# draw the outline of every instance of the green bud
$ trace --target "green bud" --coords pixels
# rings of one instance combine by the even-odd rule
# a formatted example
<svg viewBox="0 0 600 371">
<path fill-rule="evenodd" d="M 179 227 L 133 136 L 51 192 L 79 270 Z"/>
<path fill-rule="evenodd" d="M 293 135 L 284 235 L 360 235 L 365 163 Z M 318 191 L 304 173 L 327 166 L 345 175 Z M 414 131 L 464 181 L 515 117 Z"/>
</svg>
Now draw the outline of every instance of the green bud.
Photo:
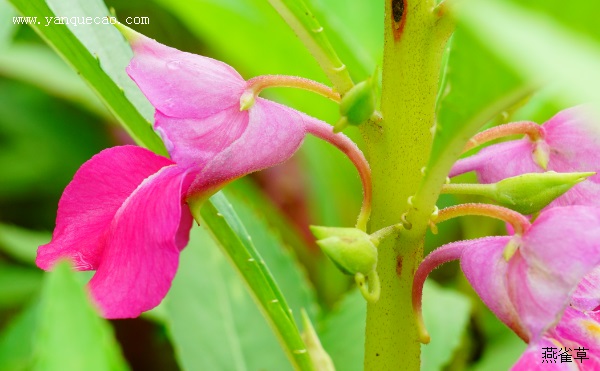
<svg viewBox="0 0 600 371">
<path fill-rule="evenodd" d="M 334 131 L 338 132 L 342 130 L 348 125 L 360 125 L 369 120 L 376 113 L 376 109 L 379 86 L 378 85 L 378 75 L 377 71 L 374 75 L 366 80 L 357 84 L 342 97 L 340 104 L 340 112 L 341 118 L 335 126 Z"/>
<path fill-rule="evenodd" d="M 368 234 L 356 228 L 338 228 L 315 226 L 310 226 L 311 230 L 317 239 L 317 243 L 323 251 L 334 263 L 340 270 L 346 274 L 353 275 L 360 273 L 367 275 L 375 269 L 377 262 L 377 249 Z"/>
<path fill-rule="evenodd" d="M 532 173 L 504 179 L 494 185 L 494 194 L 493 198 L 501 205 L 509 208 L 523 214 L 533 214 L 539 211 L 549 204 L 558 197 L 562 195 L 576 185 L 595 173 L 591 172 L 581 173 L 558 173 L 551 171 L 543 173 Z"/>
</svg>

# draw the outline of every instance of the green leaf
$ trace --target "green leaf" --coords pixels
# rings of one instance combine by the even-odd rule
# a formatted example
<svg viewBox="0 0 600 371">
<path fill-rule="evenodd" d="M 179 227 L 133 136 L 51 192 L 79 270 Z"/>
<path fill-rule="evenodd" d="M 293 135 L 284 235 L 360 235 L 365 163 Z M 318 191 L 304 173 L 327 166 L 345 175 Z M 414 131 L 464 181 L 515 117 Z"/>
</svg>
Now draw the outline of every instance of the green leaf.
<svg viewBox="0 0 600 371">
<path fill-rule="evenodd" d="M 306 270 L 310 283 L 306 282 L 307 286 L 314 285 L 319 297 L 326 306 L 337 302 L 340 296 L 346 292 L 351 279 L 340 272 L 331 261 L 319 251 L 317 245 L 310 245 L 307 241 L 306 236 L 301 236 L 299 232 L 310 233 L 307 225 L 305 231 L 299 231 L 298 226 L 291 225 L 288 219 L 274 203 L 249 179 L 241 179 L 234 182 L 225 188 L 225 192 L 240 215 L 247 214 L 250 221 L 243 224 L 252 223 L 255 218 L 264 220 L 264 228 L 268 228 L 272 239 L 276 239 L 278 244 L 277 250 L 282 257 L 288 254 L 287 250 L 292 250 L 301 267 L 295 267 L 293 272 Z M 292 292 L 285 286 L 297 287 L 296 278 L 289 280 L 286 269 L 280 269 L 276 266 L 272 266 L 268 251 L 264 251 L 262 243 L 256 243 L 257 248 L 265 258 L 276 279 L 281 285 L 285 293 Z M 298 321 L 298 312 L 293 297 L 289 297 L 291 306 L 294 311 L 296 320 Z M 248 213 L 241 211 L 239 206 L 248 207 Z M 270 183 L 273 188 L 279 190 L 278 184 Z M 354 218 L 347 221 L 350 226 L 354 222 Z M 307 310 L 312 316 L 313 312 L 308 306 Z M 254 228 L 250 227 L 249 232 L 253 234 Z M 349 213 L 353 216 L 354 210 L 350 209 Z M 357 203 L 356 210 L 361 206 Z M 304 282 L 304 277 L 298 282 Z M 254 236 L 253 241 L 258 242 Z M 360 193 L 360 188 L 355 191 Z M 311 292 L 312 297 L 312 289 L 307 289 Z M 294 262 L 294 267 L 298 264 Z"/>
<path fill-rule="evenodd" d="M 265 214 L 259 210 L 260 206 L 252 202 L 246 193 L 236 192 L 226 188 L 223 193 L 231 203 L 236 213 L 250 237 L 258 252 L 262 257 L 284 295 L 289 306 L 293 312 L 296 323 L 301 323 L 300 309 L 304 308 L 313 320 L 319 313 L 319 309 L 314 291 L 303 270 L 289 246 L 286 246 L 279 231 L 270 226 Z"/>
<path fill-rule="evenodd" d="M 472 371 L 495 371 L 501 369 L 510 369 L 523 353 L 528 345 L 503 323 L 482 303 L 478 302 L 479 310 L 476 309 L 477 323 L 483 326 L 481 329 L 485 336 L 485 346 L 482 356 L 472 367 Z"/>
<path fill-rule="evenodd" d="M 0 264 L 0 307 L 13 307 L 24 303 L 37 293 L 40 287 L 42 276 L 41 270 L 20 267 L 15 265 Z"/>
<path fill-rule="evenodd" d="M 70 269 L 69 264 L 63 262 L 56 265 L 53 271 L 47 274 L 39 308 L 38 324 L 34 337 L 34 370 L 117 370 L 127 370 L 128 367 L 121 355 L 120 350 L 113 336 L 111 328 L 107 322 L 100 318 L 88 300 L 88 295 L 75 275 Z"/>
<path fill-rule="evenodd" d="M 40 23 L 31 27 L 54 49 L 61 55 L 69 65 L 78 72 L 124 126 L 131 136 L 140 144 L 153 149 L 157 153 L 165 155 L 164 145 L 153 131 L 148 121 L 151 113 L 150 108 L 139 96 L 140 92 L 127 77 L 124 70 L 131 52 L 124 40 L 112 25 L 88 25 L 78 28 L 75 35 L 72 29 L 79 26 L 68 26 L 64 24 L 51 24 L 47 27 L 43 21 L 48 17 L 62 16 L 65 14 L 56 14 L 49 6 L 68 13 L 70 9 L 78 9 L 84 14 L 88 14 L 94 17 L 104 17 L 109 15 L 105 6 L 99 1 L 87 1 L 84 6 L 79 0 L 53 1 L 47 3 L 42 0 L 9 0 L 21 15 L 38 18 Z M 128 99 L 135 99 L 133 103 Z"/>
<path fill-rule="evenodd" d="M 24 263 L 30 264 L 34 264 L 38 247 L 49 242 L 51 238 L 50 233 L 27 230 L 19 227 L 0 223 L 0 250 L 14 258 Z"/>
<path fill-rule="evenodd" d="M 320 326 L 317 326 L 320 335 L 321 343 L 332 359 L 337 370 L 350 371 L 363 371 L 365 335 L 366 313 L 366 302 L 358 290 L 353 290 L 344 297 L 335 309 L 324 317 Z"/>
<path fill-rule="evenodd" d="M 422 359 L 421 370 L 431 371 L 440 370 L 448 363 L 461 344 L 466 330 L 469 323 L 471 307 L 469 299 L 455 291 L 441 288 L 430 279 L 424 288 L 423 295 L 423 313 L 425 325 L 431 335 L 431 343 L 422 346 L 422 350 L 421 359 Z"/>
<path fill-rule="evenodd" d="M 564 2 L 552 1 L 548 2 L 532 1 L 533 7 L 537 12 L 506 2 L 487 0 L 485 1 L 473 1 L 460 10 L 459 16 L 464 24 L 476 31 L 477 37 L 524 76 L 531 76 L 542 82 L 558 83 L 562 88 L 562 95 L 568 102 L 577 103 L 584 101 L 591 101 L 600 106 L 600 93 L 597 88 L 600 83 L 600 33 L 595 22 L 590 17 L 600 11 L 600 3 L 591 1 L 574 3 L 566 7 Z M 539 10 L 558 16 L 559 22 L 556 18 L 541 15 Z"/>
<path fill-rule="evenodd" d="M 422 346 L 422 370 L 442 370 L 443 366 L 448 363 L 459 346 L 468 324 L 470 313 L 470 304 L 467 298 L 453 290 L 444 289 L 429 280 L 425 283 L 423 306 L 424 321 L 431 336 L 430 344 Z M 347 371 L 359 371 L 363 369 L 365 329 L 366 317 L 366 303 L 358 291 L 354 290 L 342 300 L 338 308 L 324 317 L 320 333 L 323 346 L 332 358 L 337 369 Z"/>
<path fill-rule="evenodd" d="M 249 294 L 242 279 L 229 264 L 208 231 L 202 228 L 193 228 L 190 243 L 182 255 L 180 268 L 163 308 L 180 363 L 184 369 L 229 369 L 233 370 L 274 369 L 289 369 L 290 365 L 275 336 Z M 235 213 L 247 231 L 251 241 L 256 247 L 284 293 L 295 316 L 299 318 L 300 308 L 305 308 L 314 315 L 317 309 L 314 292 L 293 256 L 284 245 L 279 231 L 271 228 L 256 198 L 249 186 L 236 185 L 236 188 L 224 191 Z M 223 334 L 223 342 L 214 343 L 214 333 Z M 269 353 L 269 357 L 262 356 L 266 349 Z M 221 235 L 230 240 L 232 236 Z M 199 347 L 205 351 L 198 352 Z"/>
<path fill-rule="evenodd" d="M 30 305 L 22 312 L 17 315 L 6 327 L 0 335 L 0 371 L 26 371 L 31 370 L 34 348 L 34 334 L 38 321 L 39 303 L 36 297 L 35 302 Z"/>
<path fill-rule="evenodd" d="M 249 234 L 226 197 L 221 192 L 210 198 L 198 212 L 197 205 L 191 205 L 192 212 L 198 223 L 206 223 L 215 239 L 248 285 L 253 296 L 277 335 L 288 357 L 295 367 L 304 370 L 312 370 L 313 368 L 305 346 L 295 322 L 292 311 L 263 259 L 256 249 Z"/>
<path fill-rule="evenodd" d="M 0 14 L 2 14 L 3 20 L 0 24 L 0 50 L 4 51 L 3 49 L 7 47 L 11 42 L 15 32 L 16 32 L 17 26 L 13 23 L 12 18 L 17 15 L 10 5 L 6 0 L 0 0 Z"/>
<path fill-rule="evenodd" d="M 183 370 L 287 370 L 292 369 L 275 336 L 250 296 L 244 283 L 229 263 L 208 231 L 202 227 L 192 228 L 190 243 L 182 253 L 180 266 L 170 291 L 165 300 L 164 311 L 166 315 L 166 321 L 179 363 Z"/>
<path fill-rule="evenodd" d="M 82 80 L 50 49 L 41 45 L 29 44 L 16 44 L 7 48 L 0 55 L 0 75 L 33 85 L 53 96 L 73 102 L 85 109 L 106 119 L 112 120 L 112 117 L 98 98 Z M 40 69 L 40 65 L 45 66 Z"/>
</svg>

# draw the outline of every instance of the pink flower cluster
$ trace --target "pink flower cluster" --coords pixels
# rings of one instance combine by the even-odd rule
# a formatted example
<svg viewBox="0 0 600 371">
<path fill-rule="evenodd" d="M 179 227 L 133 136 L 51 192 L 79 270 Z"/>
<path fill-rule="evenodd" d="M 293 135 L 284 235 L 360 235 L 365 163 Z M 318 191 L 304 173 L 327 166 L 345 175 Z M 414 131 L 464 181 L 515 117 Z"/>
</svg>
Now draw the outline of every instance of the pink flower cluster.
<svg viewBox="0 0 600 371">
<path fill-rule="evenodd" d="M 529 345 L 512 370 L 555 370 L 600 369 L 600 206 L 600 175 L 595 175 L 572 189 L 545 208 L 530 226 L 522 232 L 507 236 L 490 237 L 474 240 L 459 241 L 442 246 L 427 256 L 417 270 L 413 290 L 413 302 L 416 312 L 420 311 L 422 286 L 428 274 L 440 264 L 453 260 L 459 260 L 464 274 L 483 301 L 496 315 Z M 454 176 L 469 171 L 475 171 L 481 183 L 493 183 L 508 177 L 547 170 L 567 172 L 600 170 L 600 127 L 581 106 L 561 112 L 539 128 L 541 136 L 535 140 L 527 138 L 491 145 L 477 154 L 458 161 L 450 173 Z M 572 362 L 560 362 L 559 356 Z"/>
<path fill-rule="evenodd" d="M 258 97 L 250 109 L 240 111 L 240 99 L 247 86 L 246 81 L 230 66 L 212 59 L 182 52 L 135 33 L 128 33 L 135 56 L 126 70 L 155 108 L 154 128 L 164 141 L 171 158 L 162 157 L 140 147 L 122 146 L 104 150 L 83 165 L 66 188 L 59 202 L 56 225 L 51 243 L 39 247 L 36 264 L 47 271 L 60 259 L 69 258 L 78 270 L 96 270 L 89 284 L 91 295 L 106 318 L 135 317 L 159 304 L 168 291 L 177 269 L 180 252 L 188 242 L 193 219 L 185 202 L 205 200 L 229 182 L 252 172 L 279 164 L 292 156 L 300 146 L 306 134 L 310 133 L 329 141 L 346 153 L 357 166 L 362 179 L 366 198 L 370 196 L 370 174 L 368 164 L 359 149 L 345 135 L 332 133 L 332 126 L 288 107 Z"/>
</svg>

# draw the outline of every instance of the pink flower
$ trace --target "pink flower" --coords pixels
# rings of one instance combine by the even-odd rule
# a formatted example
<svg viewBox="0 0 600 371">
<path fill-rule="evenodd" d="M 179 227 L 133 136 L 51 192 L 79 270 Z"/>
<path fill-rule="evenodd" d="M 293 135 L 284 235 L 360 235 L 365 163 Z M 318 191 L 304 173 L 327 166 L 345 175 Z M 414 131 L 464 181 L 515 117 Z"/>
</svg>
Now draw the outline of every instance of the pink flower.
<svg viewBox="0 0 600 371">
<path fill-rule="evenodd" d="M 330 142 L 347 154 L 357 167 L 364 185 L 366 206 L 370 197 L 370 169 L 360 150 L 345 135 L 332 133 L 332 127 L 323 122 L 277 103 L 258 98 L 252 108 L 240 112 L 240 98 L 247 84 L 232 67 L 213 59 L 181 52 L 160 44 L 139 34 L 131 36 L 134 57 L 127 70 L 156 109 L 154 127 L 166 144 L 171 160 L 135 146 L 123 146 L 104 150 L 83 165 L 77 172 L 60 199 L 55 230 L 51 243 L 39 247 L 36 263 L 43 269 L 49 269 L 60 258 L 71 258 L 77 270 L 96 270 L 89 286 L 92 296 L 106 318 L 135 317 L 159 304 L 167 292 L 177 269 L 179 254 L 188 242 L 192 218 L 186 202 L 205 200 L 232 180 L 252 172 L 279 164 L 291 157 L 301 144 L 306 134 L 311 133 Z"/>
<path fill-rule="evenodd" d="M 476 171 L 479 182 L 484 184 L 495 183 L 503 179 L 527 173 L 538 173 L 547 170 L 559 172 L 600 172 L 600 123 L 593 120 L 592 116 L 585 111 L 585 107 L 581 106 L 562 111 L 538 128 L 542 138 L 534 142 L 528 137 L 518 140 L 514 140 L 492 145 L 483 149 L 475 155 L 457 161 L 450 173 L 451 177 L 471 171 Z M 574 205 L 600 205 L 600 173 L 576 185 L 569 191 L 552 202 L 548 207 Z M 547 162 L 546 169 L 542 166 Z M 517 124 L 507 124 L 506 127 Z"/>
<path fill-rule="evenodd" d="M 39 247 L 36 262 L 40 268 L 49 270 L 58 259 L 69 258 L 77 270 L 97 270 L 89 284 L 91 294 L 107 318 L 136 317 L 142 312 L 158 305 L 167 292 L 177 268 L 179 253 L 187 244 L 192 221 L 188 207 L 183 202 L 189 188 L 192 172 L 177 165 L 169 159 L 156 155 L 145 149 L 133 146 L 122 146 L 104 150 L 85 163 L 77 172 L 60 199 L 56 225 L 51 243 Z"/>
<path fill-rule="evenodd" d="M 422 286 L 428 274 L 442 263 L 459 259 L 464 274 L 486 305 L 522 339 L 530 344 L 528 350 L 523 356 L 524 362 L 541 360 L 541 352 L 535 353 L 549 342 L 572 345 L 579 342 L 590 345 L 586 337 L 581 337 L 572 331 L 566 331 L 574 317 L 580 318 L 590 314 L 580 310 L 576 316 L 571 311 L 569 304 L 577 303 L 594 308 L 600 303 L 599 297 L 591 298 L 598 293 L 598 271 L 594 270 L 600 262 L 600 209 L 586 206 L 569 206 L 553 208 L 543 211 L 534 223 L 521 235 L 493 237 L 455 242 L 442 246 L 427 256 L 417 270 L 413 287 L 413 303 L 416 312 L 420 314 Z M 510 248 L 509 242 L 519 247 L 507 261 L 503 256 L 505 249 Z M 594 357 L 600 357 L 600 353 L 595 353 Z M 594 341 L 598 342 L 598 333 Z"/>
<path fill-rule="evenodd" d="M 561 370 L 593 370 L 600 369 L 600 307 L 600 268 L 596 268 L 584 278 L 577 287 L 569 305 L 565 310 L 563 315 L 557 325 L 549 330 L 538 342 L 531 344 L 513 367 L 514 370 L 546 370 L 552 361 L 547 358 L 556 357 L 554 369 Z"/>
</svg>

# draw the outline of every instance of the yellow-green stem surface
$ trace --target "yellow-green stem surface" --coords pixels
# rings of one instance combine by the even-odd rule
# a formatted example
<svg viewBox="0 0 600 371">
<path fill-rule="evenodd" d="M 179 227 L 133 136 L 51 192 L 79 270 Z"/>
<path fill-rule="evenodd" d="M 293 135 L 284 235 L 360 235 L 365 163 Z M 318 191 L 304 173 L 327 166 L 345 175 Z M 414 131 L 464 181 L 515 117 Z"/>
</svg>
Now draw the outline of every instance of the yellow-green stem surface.
<svg viewBox="0 0 600 371">
<path fill-rule="evenodd" d="M 426 164 L 432 141 L 431 129 L 435 119 L 435 105 L 442 52 L 447 34 L 436 28 L 437 17 L 433 12 L 434 2 L 430 0 L 404 0 L 405 23 L 399 38 L 395 38 L 392 17 L 392 4 L 402 0 L 386 0 L 385 43 L 383 69 L 382 112 L 384 119 L 380 128 L 369 124 L 362 130 L 367 144 L 367 153 L 372 169 L 374 195 L 370 230 L 374 231 L 399 222 L 402 214 L 408 210 L 408 198 L 416 193 L 422 176 L 421 169 Z M 422 257 L 425 228 L 428 222 L 427 218 L 411 220 L 417 232 L 403 231 L 398 238 L 388 238 L 380 244 L 377 270 L 381 280 L 381 297 L 377 303 L 368 304 L 366 337 L 365 370 L 370 371 L 405 370 L 420 370 L 420 344 L 418 340 L 417 327 L 411 304 L 411 291 L 414 273 Z M 432 209 L 436 200 L 427 200 Z"/>
</svg>

